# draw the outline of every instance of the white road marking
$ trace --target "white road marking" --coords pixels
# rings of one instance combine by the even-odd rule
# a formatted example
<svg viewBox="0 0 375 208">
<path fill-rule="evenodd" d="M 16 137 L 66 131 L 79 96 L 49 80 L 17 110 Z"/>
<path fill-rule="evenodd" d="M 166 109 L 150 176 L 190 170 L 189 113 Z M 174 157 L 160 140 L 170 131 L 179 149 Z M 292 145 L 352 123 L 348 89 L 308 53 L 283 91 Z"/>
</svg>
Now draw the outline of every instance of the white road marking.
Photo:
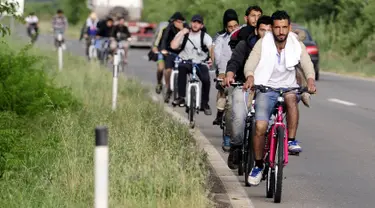
<svg viewBox="0 0 375 208">
<path fill-rule="evenodd" d="M 342 100 L 334 98 L 330 98 L 329 100 L 328 98 L 328 101 L 337 103 L 349 106 L 356 106 L 357 104 Z"/>
</svg>

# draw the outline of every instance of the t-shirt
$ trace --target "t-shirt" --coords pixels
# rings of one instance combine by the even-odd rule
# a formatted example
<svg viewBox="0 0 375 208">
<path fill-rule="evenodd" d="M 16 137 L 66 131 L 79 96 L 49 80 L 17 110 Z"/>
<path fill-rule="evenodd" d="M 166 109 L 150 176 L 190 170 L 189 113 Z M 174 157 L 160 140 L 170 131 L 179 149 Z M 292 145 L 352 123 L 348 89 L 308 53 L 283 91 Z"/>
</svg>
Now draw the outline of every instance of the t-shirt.
<svg viewBox="0 0 375 208">
<path fill-rule="evenodd" d="M 25 18 L 25 21 L 30 24 L 33 24 L 38 23 L 38 17 L 36 16 L 29 16 Z"/>
<path fill-rule="evenodd" d="M 203 31 L 200 31 L 196 33 L 190 32 L 188 38 L 189 36 L 190 42 L 189 39 L 186 43 L 185 48 L 181 51 L 179 55 L 183 60 L 187 60 L 191 59 L 195 61 L 203 61 L 208 58 L 208 54 L 202 51 L 201 42 L 201 32 Z M 206 32 L 203 39 L 203 42 L 206 46 L 207 48 L 211 48 L 212 44 L 212 38 Z M 184 38 L 182 38 L 179 44 L 181 47 Z M 181 32 L 182 31 L 178 32 L 181 33 Z"/>
</svg>

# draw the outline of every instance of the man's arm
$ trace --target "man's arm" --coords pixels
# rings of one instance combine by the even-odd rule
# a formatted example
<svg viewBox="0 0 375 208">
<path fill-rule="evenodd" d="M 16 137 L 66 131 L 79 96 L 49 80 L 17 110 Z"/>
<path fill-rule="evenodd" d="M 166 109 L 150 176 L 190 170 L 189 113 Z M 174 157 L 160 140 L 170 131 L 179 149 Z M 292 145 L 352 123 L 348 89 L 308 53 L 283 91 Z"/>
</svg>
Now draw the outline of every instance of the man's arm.
<svg viewBox="0 0 375 208">
<path fill-rule="evenodd" d="M 190 31 L 186 28 L 184 28 L 184 29 L 177 33 L 173 40 L 171 41 L 171 45 L 170 47 L 175 50 L 179 49 L 182 43 L 184 36 Z"/>
<path fill-rule="evenodd" d="M 227 64 L 226 69 L 226 73 L 231 72 L 234 74 L 239 70 L 245 58 L 246 42 L 244 41 L 240 41 L 237 45 L 233 51 L 233 52 L 231 55 L 231 57 Z"/>
<path fill-rule="evenodd" d="M 246 79 L 250 76 L 254 77 L 254 73 L 257 66 L 260 60 L 261 56 L 262 43 L 262 39 L 259 39 L 253 48 L 245 64 L 244 70 L 244 74 Z"/>
<path fill-rule="evenodd" d="M 214 50 L 213 52 L 216 64 L 219 65 L 219 62 L 222 48 L 222 44 L 223 38 L 222 36 L 218 36 L 218 38 L 217 36 L 214 42 Z"/>
<path fill-rule="evenodd" d="M 131 35 L 127 26 L 125 26 L 125 33 L 129 39 L 131 36 Z"/>
<path fill-rule="evenodd" d="M 315 80 L 315 73 L 314 66 L 311 60 L 311 58 L 306 49 L 306 46 L 302 43 L 304 42 L 300 42 L 301 48 L 302 49 L 301 54 L 300 63 L 303 71 L 305 75 L 306 79 L 311 79 Z"/>
</svg>

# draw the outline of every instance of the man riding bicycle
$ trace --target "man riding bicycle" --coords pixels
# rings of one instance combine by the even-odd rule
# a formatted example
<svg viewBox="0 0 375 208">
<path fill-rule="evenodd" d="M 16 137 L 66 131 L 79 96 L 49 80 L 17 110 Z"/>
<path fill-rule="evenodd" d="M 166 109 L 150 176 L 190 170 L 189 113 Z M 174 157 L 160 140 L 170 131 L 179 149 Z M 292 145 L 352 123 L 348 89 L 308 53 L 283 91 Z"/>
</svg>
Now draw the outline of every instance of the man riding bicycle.
<svg viewBox="0 0 375 208">
<path fill-rule="evenodd" d="M 83 32 L 82 36 L 86 39 L 86 55 L 89 56 L 89 48 L 91 43 L 91 39 L 94 37 L 96 37 L 97 31 L 98 18 L 94 12 L 92 12 L 86 21 L 84 27 L 82 31 Z"/>
<path fill-rule="evenodd" d="M 180 12 L 177 12 L 173 14 L 171 18 L 170 17 L 171 22 L 167 27 L 165 30 L 165 35 L 163 35 L 160 48 L 162 53 L 165 55 L 165 69 L 166 67 L 165 74 L 165 82 L 167 90 L 165 100 L 163 100 L 167 103 L 168 103 L 172 92 L 170 88 L 170 78 L 175 58 L 173 55 L 169 55 L 166 53 L 171 52 L 177 54 L 181 51 L 178 49 L 173 49 L 171 46 L 171 42 L 175 37 L 177 33 L 183 29 L 185 25 L 184 26 L 185 19 Z M 158 86 L 161 91 L 161 85 L 158 85 Z"/>
<path fill-rule="evenodd" d="M 68 21 L 63 12 L 60 8 L 59 10 L 58 8 L 57 13 L 53 18 L 52 21 L 52 26 L 55 36 L 55 41 L 54 43 L 57 48 L 58 46 L 57 34 L 62 34 L 63 37 L 66 30 L 68 27 Z M 64 38 L 62 40 L 62 48 L 65 49 L 66 49 Z"/>
<path fill-rule="evenodd" d="M 27 24 L 27 33 L 30 38 L 32 36 L 31 32 L 34 27 L 34 29 L 36 34 L 35 35 L 35 41 L 36 39 L 38 34 L 39 28 L 38 24 L 39 20 L 37 16 L 36 16 L 34 12 L 31 12 L 25 19 L 25 20 Z"/>
<path fill-rule="evenodd" d="M 153 42 L 153 46 L 150 53 L 151 53 L 151 58 L 149 55 L 149 60 L 153 60 L 153 61 L 157 62 L 157 69 L 156 76 L 157 84 L 155 88 L 156 94 L 160 94 L 162 90 L 162 84 L 163 72 L 165 68 L 164 55 L 160 53 L 161 41 L 163 37 L 165 34 L 165 30 L 167 27 L 171 22 L 170 20 L 167 22 L 160 22 L 159 26 L 155 32 L 155 36 Z"/>
<path fill-rule="evenodd" d="M 96 45 L 100 52 L 100 60 L 104 61 L 103 60 L 103 48 L 106 40 L 107 41 L 111 41 L 109 40 L 112 36 L 113 32 L 113 19 L 110 17 L 109 17 L 102 21 L 100 21 L 98 22 L 97 27 L 98 30 L 96 35 L 97 39 L 96 41 Z"/>
<path fill-rule="evenodd" d="M 223 25 L 225 33 L 218 35 L 214 43 L 215 47 L 214 48 L 215 63 L 217 70 L 217 78 L 221 79 L 225 79 L 225 72 L 227 65 L 228 59 L 222 56 L 225 47 L 229 47 L 228 43 L 230 39 L 230 35 L 234 30 L 238 28 L 239 24 L 238 16 L 234 9 L 229 9 L 224 12 L 223 21 Z M 228 93 L 223 87 L 218 84 L 216 86 L 218 90 L 217 97 L 217 114 L 215 120 L 213 121 L 213 125 L 220 125 L 224 114 L 224 110 L 227 109 L 228 114 L 227 118 L 231 118 L 231 103 L 229 98 L 228 104 L 226 97 Z M 223 139 L 224 139 L 223 144 L 223 151 L 229 151 L 230 143 L 231 119 L 227 119 L 226 122 L 226 134 Z"/>
<path fill-rule="evenodd" d="M 242 40 L 246 40 L 248 36 L 254 32 L 258 20 L 263 13 L 262 9 L 259 6 L 255 5 L 256 6 L 249 6 L 245 12 L 244 21 L 245 19 L 246 25 L 244 25 L 239 29 L 232 33 L 230 39 L 229 44 L 231 49 L 234 49 L 237 44 Z"/>
<path fill-rule="evenodd" d="M 256 43 L 247 60 L 245 65 L 244 74 L 246 78 L 246 82 L 244 85 L 244 90 L 251 89 L 254 85 L 261 85 L 278 89 L 284 89 L 298 87 L 296 76 L 296 66 L 300 65 L 307 79 L 308 91 L 312 93 L 316 92 L 315 81 L 315 71 L 309 55 L 304 44 L 297 39 L 297 35 L 291 31 L 290 16 L 284 11 L 276 11 L 272 16 L 272 33 L 267 32 L 264 37 Z M 255 96 L 255 111 L 256 129 L 253 143 L 255 156 L 255 166 L 251 171 L 248 177 L 249 184 L 257 186 L 260 183 L 264 167 L 263 160 L 263 153 L 264 141 L 268 126 L 269 120 L 275 105 L 279 94 L 273 91 L 260 92 L 258 89 Z M 298 107 L 299 96 L 294 92 L 290 92 L 284 95 L 287 115 L 286 114 L 288 133 L 288 150 L 294 152 L 300 152 L 301 148 L 295 139 L 299 116 Z"/>
<path fill-rule="evenodd" d="M 120 42 L 125 52 L 124 57 L 124 63 L 127 63 L 128 52 L 129 44 L 128 40 L 131 36 L 130 32 L 129 32 L 128 28 L 125 24 L 125 18 L 121 16 L 119 19 L 118 23 L 113 29 L 112 38 L 114 38 L 113 42 L 116 46 L 117 48 L 117 43 Z"/>
<path fill-rule="evenodd" d="M 258 40 L 264 36 L 266 31 L 271 31 L 271 17 L 267 16 L 263 16 L 257 21 L 256 31 L 257 35 L 253 34 L 248 36 L 247 40 L 241 40 L 236 47 L 233 52 L 231 58 L 228 62 L 226 70 L 226 85 L 229 87 L 231 83 L 235 81 L 244 83 L 246 80 L 244 76 L 244 66 L 249 55 L 255 44 Z M 245 95 L 241 88 L 235 88 L 232 93 L 232 130 L 231 145 L 230 152 L 228 158 L 228 167 L 232 169 L 236 169 L 239 164 L 238 152 L 241 151 L 241 147 L 244 139 L 244 135 L 245 121 L 247 114 L 246 108 L 246 104 L 249 105 L 249 103 L 245 103 Z"/>
<path fill-rule="evenodd" d="M 198 66 L 197 74 L 202 83 L 202 97 L 201 110 L 203 110 L 206 116 L 212 114 L 209 104 L 210 80 L 209 69 L 207 65 L 202 63 L 208 59 L 208 63 L 211 63 L 211 59 L 208 56 L 209 49 L 212 45 L 212 38 L 206 33 L 200 30 L 203 28 L 203 17 L 199 15 L 194 15 L 191 20 L 191 29 L 185 28 L 181 30 L 171 42 L 171 48 L 174 50 L 181 50 L 179 55 L 182 60 L 192 60 L 202 62 Z M 186 81 L 187 73 L 190 73 L 193 67 L 189 64 L 180 63 L 179 67 L 178 80 L 178 91 L 179 97 L 175 100 L 173 102 L 174 105 L 178 105 L 181 107 L 185 106 L 186 85 Z"/>
</svg>

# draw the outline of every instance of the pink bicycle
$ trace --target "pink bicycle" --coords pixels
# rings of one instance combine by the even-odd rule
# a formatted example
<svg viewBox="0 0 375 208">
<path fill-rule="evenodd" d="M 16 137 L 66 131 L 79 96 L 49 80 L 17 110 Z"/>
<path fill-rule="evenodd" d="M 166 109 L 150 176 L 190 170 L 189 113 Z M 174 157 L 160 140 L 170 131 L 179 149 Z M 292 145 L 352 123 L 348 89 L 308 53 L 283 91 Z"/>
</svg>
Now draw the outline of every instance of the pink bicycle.
<svg viewBox="0 0 375 208">
<path fill-rule="evenodd" d="M 269 128 L 267 132 L 265 140 L 264 153 L 264 162 L 265 166 L 263 174 L 262 180 L 266 180 L 266 195 L 268 199 L 274 197 L 274 203 L 280 203 L 282 190 L 283 169 L 288 163 L 288 131 L 284 122 L 285 105 L 284 100 L 284 94 L 293 91 L 298 94 L 302 93 L 307 92 L 307 88 L 301 88 L 275 89 L 270 87 L 260 86 L 255 86 L 255 89 L 261 92 L 273 91 L 279 93 L 279 94 L 275 108 L 272 114 L 275 116 L 273 123 Z"/>
</svg>

